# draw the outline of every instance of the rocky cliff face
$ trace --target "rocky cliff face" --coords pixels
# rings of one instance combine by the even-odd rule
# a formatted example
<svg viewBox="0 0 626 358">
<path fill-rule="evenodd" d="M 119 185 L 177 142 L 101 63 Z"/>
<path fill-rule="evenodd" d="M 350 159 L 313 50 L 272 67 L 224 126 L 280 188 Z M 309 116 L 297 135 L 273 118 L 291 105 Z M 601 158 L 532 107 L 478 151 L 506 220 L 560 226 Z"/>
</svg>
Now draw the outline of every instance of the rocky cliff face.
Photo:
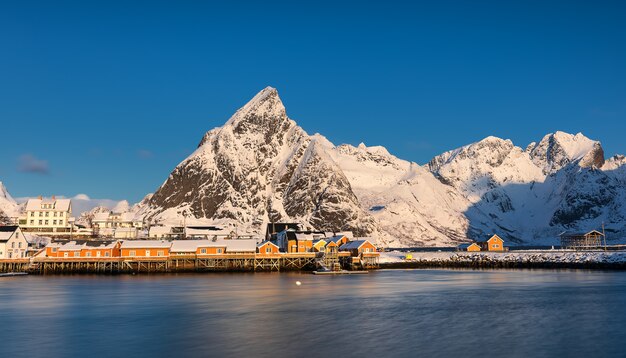
<svg viewBox="0 0 626 358">
<path fill-rule="evenodd" d="M 159 189 L 134 209 L 143 213 L 153 222 L 202 222 L 237 228 L 241 231 L 262 233 L 267 222 L 301 222 L 305 227 L 323 230 L 351 230 L 360 236 L 373 236 L 380 244 L 389 246 L 448 245 L 497 233 L 511 243 L 541 244 L 553 242 L 559 233 L 565 230 L 585 230 L 597 228 L 604 222 L 617 232 L 623 231 L 626 217 L 626 161 L 622 155 L 605 161 L 601 144 L 580 134 L 573 135 L 561 132 L 550 134 L 522 149 L 508 140 L 491 137 L 439 155 L 423 166 L 397 158 L 382 147 L 335 145 L 319 134 L 311 136 L 289 118 L 276 90 L 267 87 L 233 115 L 224 126 L 211 130 L 204 135 L 196 151 L 177 166 Z"/>
<path fill-rule="evenodd" d="M 204 219 L 230 226 L 239 226 L 240 230 L 262 232 L 267 222 L 300 222 L 311 228 L 329 230 L 353 230 L 359 235 L 369 235 L 379 231 L 373 219 L 361 208 L 348 180 L 326 152 L 326 148 L 320 144 L 289 118 L 276 90 L 267 87 L 233 115 L 224 126 L 207 132 L 194 153 L 177 166 L 166 181 L 154 194 L 145 210 L 150 221 L 177 221 L 183 215 L 200 220 Z"/>
</svg>

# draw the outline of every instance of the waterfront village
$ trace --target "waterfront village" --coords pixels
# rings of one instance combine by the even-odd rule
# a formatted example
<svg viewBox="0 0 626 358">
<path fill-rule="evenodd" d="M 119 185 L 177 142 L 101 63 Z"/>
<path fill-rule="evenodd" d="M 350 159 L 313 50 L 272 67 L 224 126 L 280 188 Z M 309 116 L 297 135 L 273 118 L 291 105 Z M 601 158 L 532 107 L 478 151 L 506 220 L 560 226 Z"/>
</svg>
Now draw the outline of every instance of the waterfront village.
<svg viewBox="0 0 626 358">
<path fill-rule="evenodd" d="M 96 213 L 88 222 L 78 223 L 72 215 L 72 199 L 40 198 L 27 200 L 22 216 L 10 225 L 0 226 L 0 272 L 24 271 L 38 273 L 102 272 L 107 273 L 130 272 L 245 271 L 315 270 L 317 272 L 345 272 L 349 270 L 366 270 L 379 267 L 380 250 L 370 238 L 354 237 L 351 231 L 332 232 L 301 230 L 299 223 L 269 223 L 264 235 L 239 234 L 214 226 L 185 226 L 146 225 L 143 219 L 129 213 L 104 212 Z M 588 233 L 562 234 L 561 241 L 564 247 L 574 248 L 599 247 L 604 234 L 594 230 Z M 503 239 L 496 234 L 483 241 L 460 244 L 456 250 L 470 252 L 503 252 L 508 250 Z"/>
</svg>

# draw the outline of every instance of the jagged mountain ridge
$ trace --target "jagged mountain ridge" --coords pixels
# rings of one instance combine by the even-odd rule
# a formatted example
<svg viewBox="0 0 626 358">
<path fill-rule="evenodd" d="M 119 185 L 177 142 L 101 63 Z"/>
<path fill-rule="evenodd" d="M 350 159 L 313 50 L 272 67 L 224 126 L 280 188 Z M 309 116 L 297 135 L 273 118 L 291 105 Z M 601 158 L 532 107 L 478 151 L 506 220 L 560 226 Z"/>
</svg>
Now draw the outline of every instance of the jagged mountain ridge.
<svg viewBox="0 0 626 358">
<path fill-rule="evenodd" d="M 182 215 L 194 220 L 209 219 L 214 223 L 235 227 L 241 230 L 261 233 L 268 222 L 299 222 L 310 228 L 332 230 L 351 230 L 360 235 L 375 235 L 384 242 L 386 235 L 379 228 L 376 222 L 366 211 L 362 210 L 349 182 L 317 139 L 310 136 L 292 120 L 288 118 L 286 111 L 275 89 L 267 87 L 230 118 L 224 126 L 211 130 L 205 134 L 196 151 L 175 168 L 163 185 L 152 196 L 144 210 L 148 219 L 154 222 L 180 221 Z"/>
<path fill-rule="evenodd" d="M 397 158 L 382 147 L 335 145 L 319 134 L 310 136 L 288 117 L 276 90 L 268 87 L 235 113 L 225 124 L 206 133 L 193 153 L 176 167 L 165 182 L 139 209 L 151 222 L 206 222 L 230 226 L 243 231 L 261 233 L 268 222 L 293 221 L 303 223 L 306 227 L 324 230 L 352 230 L 362 236 L 373 236 L 382 245 L 449 245 L 498 233 L 510 242 L 536 244 L 555 238 L 562 230 L 598 228 L 604 220 L 620 233 L 626 212 L 623 207 L 625 173 L 624 156 L 617 156 L 605 161 L 601 144 L 580 134 L 574 135 L 561 132 L 550 134 L 523 149 L 508 140 L 492 137 L 439 155 L 423 166 Z"/>
</svg>

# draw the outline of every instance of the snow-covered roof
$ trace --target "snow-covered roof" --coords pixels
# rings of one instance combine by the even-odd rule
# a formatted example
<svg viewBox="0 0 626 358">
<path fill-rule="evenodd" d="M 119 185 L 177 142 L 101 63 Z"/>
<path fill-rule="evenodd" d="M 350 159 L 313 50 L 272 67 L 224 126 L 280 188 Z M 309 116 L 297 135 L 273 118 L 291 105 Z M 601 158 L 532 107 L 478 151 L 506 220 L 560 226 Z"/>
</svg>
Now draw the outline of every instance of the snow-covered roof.
<svg viewBox="0 0 626 358">
<path fill-rule="evenodd" d="M 60 246 L 60 250 L 67 251 L 80 251 L 85 246 L 84 243 L 78 243 L 75 241 L 70 241 Z"/>
<path fill-rule="evenodd" d="M 227 247 L 224 243 L 216 241 L 208 240 L 172 240 L 171 252 L 196 252 L 197 248 L 210 247 Z"/>
<path fill-rule="evenodd" d="M 252 239 L 231 239 L 227 240 L 223 239 L 219 239 L 215 242 L 220 245 L 224 245 L 226 248 L 226 252 L 256 252 L 256 240 Z"/>
<path fill-rule="evenodd" d="M 102 212 L 98 213 L 95 213 L 93 217 L 93 221 L 107 221 L 109 217 L 110 214 L 107 212 Z"/>
<path fill-rule="evenodd" d="M 112 240 L 114 241 L 86 241 L 84 244 L 85 248 L 94 249 L 110 249 L 115 247 L 118 242 L 117 240 Z"/>
<path fill-rule="evenodd" d="M 173 240 L 171 247 L 171 252 L 196 252 L 197 248 L 202 245 L 203 246 L 208 244 L 211 242 L 208 240 Z"/>
<path fill-rule="evenodd" d="M 8 241 L 10 239 L 14 232 L 0 232 L 0 241 Z"/>
<path fill-rule="evenodd" d="M 337 235 L 326 239 L 327 242 L 332 242 L 337 243 L 345 237 L 348 237 L 344 235 Z"/>
<path fill-rule="evenodd" d="M 494 239 L 500 239 L 498 240 L 502 241 L 504 240 L 497 235 L 495 234 L 493 235 L 488 239 L 485 241 L 488 242 Z"/>
<path fill-rule="evenodd" d="M 351 231 L 342 231 L 334 234 L 334 236 L 344 236 L 351 240 L 352 239 L 354 238 L 353 232 Z"/>
<path fill-rule="evenodd" d="M 591 234 L 598 234 L 603 236 L 605 235 L 596 230 L 591 230 L 593 231 L 585 232 L 570 232 L 566 231 L 560 234 L 559 236 L 585 236 Z"/>
<path fill-rule="evenodd" d="M 46 210 L 65 211 L 69 211 L 71 206 L 71 199 L 28 199 L 26 206 L 26 211 Z M 41 204 L 52 204 L 53 209 L 43 209 Z"/>
<path fill-rule="evenodd" d="M 296 233 L 295 236 L 298 241 L 312 241 L 315 239 L 314 234 L 310 233 Z"/>
<path fill-rule="evenodd" d="M 124 240 L 120 248 L 170 248 L 173 243 L 168 241 L 162 240 Z"/>
<path fill-rule="evenodd" d="M 367 239 L 360 239 L 358 240 L 350 241 L 346 243 L 340 247 L 340 250 L 349 250 L 358 249 L 362 246 L 367 242 L 371 244 L 371 242 Z"/>
<path fill-rule="evenodd" d="M 19 228 L 18 226 L 0 226 L 0 241 L 8 241 L 11 237 Z"/>
</svg>

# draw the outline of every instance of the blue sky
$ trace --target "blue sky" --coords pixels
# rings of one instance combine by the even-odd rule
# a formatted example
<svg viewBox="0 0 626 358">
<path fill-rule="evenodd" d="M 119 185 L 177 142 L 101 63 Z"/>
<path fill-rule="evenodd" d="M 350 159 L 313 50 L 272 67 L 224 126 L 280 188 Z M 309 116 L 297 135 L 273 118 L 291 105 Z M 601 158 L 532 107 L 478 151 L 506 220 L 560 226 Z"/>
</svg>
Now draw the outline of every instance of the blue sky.
<svg viewBox="0 0 626 358">
<path fill-rule="evenodd" d="M 223 124 L 233 112 L 268 84 L 278 89 L 290 115 L 309 133 L 322 133 L 335 143 L 382 145 L 401 158 L 423 163 L 441 152 L 493 135 L 510 139 L 522 147 L 552 131 L 582 132 L 603 143 L 607 156 L 626 151 L 626 6 L 623 2 L 533 1 L 444 1 L 416 3 L 382 1 L 377 3 L 318 1 L 307 4 L 296 2 L 232 2 L 220 5 L 201 1 L 89 2 L 2 1 L 0 5 L 0 118 L 2 137 L 0 144 L 0 178 L 14 196 L 87 194 L 92 197 L 136 201 L 159 186 L 176 164 L 193 151 L 205 131 Z"/>
</svg>

